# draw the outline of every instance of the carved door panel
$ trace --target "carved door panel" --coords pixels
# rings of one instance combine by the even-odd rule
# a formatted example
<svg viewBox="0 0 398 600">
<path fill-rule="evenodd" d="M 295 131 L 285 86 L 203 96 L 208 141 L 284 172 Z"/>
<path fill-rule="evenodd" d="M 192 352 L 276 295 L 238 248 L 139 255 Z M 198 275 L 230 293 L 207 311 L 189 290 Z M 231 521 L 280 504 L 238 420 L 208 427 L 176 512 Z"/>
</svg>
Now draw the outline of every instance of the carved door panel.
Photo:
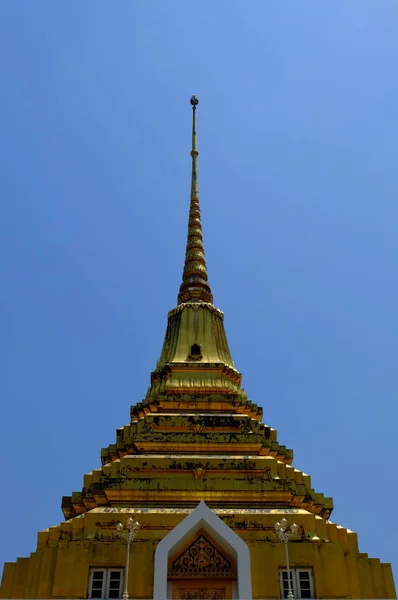
<svg viewBox="0 0 398 600">
<path fill-rule="evenodd" d="M 169 577 L 178 579 L 188 577 L 199 578 L 197 577 L 209 578 L 236 579 L 236 570 L 231 558 L 230 558 L 218 548 L 205 535 L 201 534 L 182 551 L 177 557 L 173 558 L 169 567 Z"/>
<path fill-rule="evenodd" d="M 170 558 L 168 568 L 168 578 L 172 581 L 173 599 L 178 600 L 230 600 L 232 596 L 232 582 L 236 580 L 236 569 L 234 560 L 226 554 L 223 549 L 215 544 L 204 531 L 200 530 L 176 556 Z"/>
<path fill-rule="evenodd" d="M 180 581 L 173 581 L 173 599 L 178 600 L 229 600 L 232 596 L 232 587 L 231 582 L 221 581 L 216 582 L 208 581 L 201 579 L 202 580 Z"/>
<path fill-rule="evenodd" d="M 218 589 L 220 590 L 202 589 L 195 590 L 181 590 L 180 600 L 225 600 L 225 595 L 224 590 Z"/>
</svg>

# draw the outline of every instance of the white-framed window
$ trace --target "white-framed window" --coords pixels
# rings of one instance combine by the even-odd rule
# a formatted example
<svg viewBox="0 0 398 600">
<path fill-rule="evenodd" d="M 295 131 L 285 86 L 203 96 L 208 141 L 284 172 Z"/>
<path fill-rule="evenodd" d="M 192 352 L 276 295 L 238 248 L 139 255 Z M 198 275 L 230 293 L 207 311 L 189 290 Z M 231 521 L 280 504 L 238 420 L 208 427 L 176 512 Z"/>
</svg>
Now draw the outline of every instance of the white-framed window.
<svg viewBox="0 0 398 600">
<path fill-rule="evenodd" d="M 314 592 L 314 583 L 312 569 L 307 569 L 295 568 L 290 570 L 290 579 L 291 587 L 295 599 L 310 599 L 315 597 Z M 286 599 L 288 595 L 289 588 L 288 583 L 288 574 L 286 569 L 280 569 L 280 588 L 281 598 Z"/>
<path fill-rule="evenodd" d="M 110 599 L 114 598 L 118 599 L 122 597 L 123 576 L 124 570 L 121 568 L 91 568 L 90 571 L 88 595 L 88 598 Z"/>
</svg>

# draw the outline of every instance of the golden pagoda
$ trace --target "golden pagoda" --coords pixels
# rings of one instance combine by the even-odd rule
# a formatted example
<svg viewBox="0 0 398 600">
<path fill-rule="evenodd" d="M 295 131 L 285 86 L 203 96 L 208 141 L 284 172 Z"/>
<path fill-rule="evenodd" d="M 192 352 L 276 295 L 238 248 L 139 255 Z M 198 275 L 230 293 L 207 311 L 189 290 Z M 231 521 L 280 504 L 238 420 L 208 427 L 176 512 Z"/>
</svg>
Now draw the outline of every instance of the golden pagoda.
<svg viewBox="0 0 398 600">
<path fill-rule="evenodd" d="M 204 600 L 302 598 L 396 598 L 391 566 L 358 551 L 357 534 L 330 521 L 333 500 L 313 490 L 309 476 L 292 466 L 293 452 L 278 442 L 276 430 L 262 423 L 262 409 L 247 398 L 228 346 L 222 312 L 214 306 L 206 266 L 199 203 L 197 168 L 196 115 L 198 99 L 193 95 L 192 164 L 192 176 L 187 246 L 177 307 L 169 312 L 164 344 L 144 401 L 131 407 L 130 422 L 116 431 L 116 441 L 101 451 L 101 466 L 84 476 L 83 488 L 62 499 L 63 522 L 38 533 L 37 551 L 4 566 L 0 598 L 111 598 Z"/>
</svg>

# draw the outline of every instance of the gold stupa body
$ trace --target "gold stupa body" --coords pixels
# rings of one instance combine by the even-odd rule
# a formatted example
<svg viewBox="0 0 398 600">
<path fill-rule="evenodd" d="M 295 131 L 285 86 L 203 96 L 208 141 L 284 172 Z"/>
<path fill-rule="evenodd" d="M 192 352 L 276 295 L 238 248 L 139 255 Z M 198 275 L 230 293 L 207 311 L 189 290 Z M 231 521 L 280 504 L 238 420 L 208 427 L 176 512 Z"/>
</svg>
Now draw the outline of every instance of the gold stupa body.
<svg viewBox="0 0 398 600">
<path fill-rule="evenodd" d="M 200 213 L 197 174 L 196 109 L 198 101 L 195 96 L 190 100 L 193 108 L 192 159 L 192 180 L 187 245 L 182 282 L 176 307 L 169 314 L 164 344 L 145 399 L 131 408 L 130 422 L 116 431 L 116 440 L 101 452 L 101 466 L 85 475 L 82 489 L 62 499 L 64 521 L 39 533 L 37 548 L 29 557 L 5 564 L 0 598 L 120 598 L 125 588 L 126 537 L 118 534 L 118 523 L 139 522 L 139 531 L 133 536 L 128 564 L 128 586 L 124 597 L 163 600 L 169 598 L 196 600 L 304 598 L 396 598 L 391 567 L 358 551 L 357 534 L 330 521 L 334 502 L 312 488 L 310 477 L 292 466 L 293 452 L 278 442 L 276 431 L 262 422 L 262 409 L 248 399 L 241 385 L 241 375 L 234 365 L 225 334 L 223 313 L 214 306 L 206 267 Z"/>
</svg>

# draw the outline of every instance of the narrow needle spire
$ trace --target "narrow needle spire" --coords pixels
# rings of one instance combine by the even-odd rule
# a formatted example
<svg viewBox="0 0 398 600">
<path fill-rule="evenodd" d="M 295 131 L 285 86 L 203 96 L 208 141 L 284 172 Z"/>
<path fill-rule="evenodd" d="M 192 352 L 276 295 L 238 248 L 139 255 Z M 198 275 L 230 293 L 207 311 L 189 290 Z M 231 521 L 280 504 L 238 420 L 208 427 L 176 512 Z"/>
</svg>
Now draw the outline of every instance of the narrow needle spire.
<svg viewBox="0 0 398 600">
<path fill-rule="evenodd" d="M 192 131 L 192 148 L 191 152 L 192 162 L 191 193 L 187 242 L 183 275 L 178 298 L 178 304 L 189 302 L 205 302 L 212 303 L 213 299 L 209 285 L 203 243 L 203 237 L 200 213 L 197 168 L 197 160 L 198 154 L 196 136 L 196 108 L 199 102 L 198 98 L 194 94 L 190 101 L 193 110 Z"/>
</svg>

